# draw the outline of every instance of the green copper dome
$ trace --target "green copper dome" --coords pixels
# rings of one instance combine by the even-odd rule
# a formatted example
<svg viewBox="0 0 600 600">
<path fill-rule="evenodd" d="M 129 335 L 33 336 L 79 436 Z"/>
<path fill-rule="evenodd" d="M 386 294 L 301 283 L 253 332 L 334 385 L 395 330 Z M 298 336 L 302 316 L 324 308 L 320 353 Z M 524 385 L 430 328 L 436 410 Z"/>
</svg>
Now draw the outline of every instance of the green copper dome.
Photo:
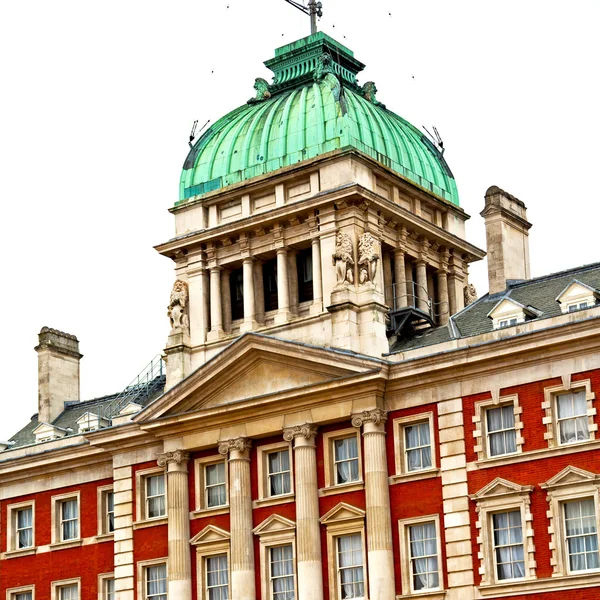
<svg viewBox="0 0 600 600">
<path fill-rule="evenodd" d="M 259 78 L 256 83 L 257 97 L 221 118 L 196 141 L 185 162 L 180 185 L 180 204 L 192 197 L 265 174 L 338 149 L 354 148 L 378 161 L 411 182 L 454 204 L 459 204 L 455 180 L 441 153 L 417 128 L 387 109 L 375 97 L 376 90 L 372 81 L 359 88 L 355 75 L 365 66 L 355 59 L 351 51 L 321 32 L 276 50 L 275 58 L 265 63 L 275 74 L 272 85 Z"/>
</svg>

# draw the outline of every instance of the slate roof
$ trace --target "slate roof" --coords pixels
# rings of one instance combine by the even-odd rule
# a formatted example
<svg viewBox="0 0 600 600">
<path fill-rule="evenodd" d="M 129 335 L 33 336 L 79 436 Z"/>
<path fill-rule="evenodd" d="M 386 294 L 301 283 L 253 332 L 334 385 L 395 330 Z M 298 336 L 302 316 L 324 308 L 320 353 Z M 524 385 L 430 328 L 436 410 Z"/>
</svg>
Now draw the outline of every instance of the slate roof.
<svg viewBox="0 0 600 600">
<path fill-rule="evenodd" d="M 76 422 L 86 412 L 97 414 L 103 414 L 103 409 L 120 396 L 119 393 L 79 402 L 65 403 L 65 409 L 51 424 L 64 429 L 73 429 L 67 435 L 78 435 L 78 426 Z M 163 394 L 166 376 L 162 375 L 154 379 L 147 389 L 141 386 L 139 393 L 129 398 L 129 402 L 134 402 L 144 407 Z M 28 424 L 8 440 L 15 443 L 9 449 L 36 443 L 34 430 L 39 424 L 37 412 Z"/>
<path fill-rule="evenodd" d="M 600 289 L 600 263 L 591 264 L 525 281 L 509 281 L 505 291 L 491 295 L 486 294 L 452 317 L 448 325 L 431 330 L 421 336 L 396 342 L 391 354 L 396 353 L 487 333 L 493 331 L 493 320 L 486 315 L 504 298 L 509 298 L 526 307 L 539 311 L 541 315 L 532 320 L 538 321 L 562 315 L 561 305 L 555 300 L 564 289 L 575 280 L 595 289 Z M 510 328 L 506 331 L 510 335 Z"/>
</svg>

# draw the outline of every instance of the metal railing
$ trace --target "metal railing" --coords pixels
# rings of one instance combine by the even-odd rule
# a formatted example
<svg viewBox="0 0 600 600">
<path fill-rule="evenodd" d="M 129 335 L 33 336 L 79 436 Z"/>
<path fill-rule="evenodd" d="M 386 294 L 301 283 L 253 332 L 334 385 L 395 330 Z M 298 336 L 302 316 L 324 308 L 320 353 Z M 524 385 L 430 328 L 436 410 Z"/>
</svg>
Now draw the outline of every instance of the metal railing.
<svg viewBox="0 0 600 600">
<path fill-rule="evenodd" d="M 162 377 L 165 372 L 165 365 L 162 357 L 160 354 L 155 357 L 117 397 L 102 410 L 104 418 L 109 419 L 118 414 L 128 404 L 137 400 L 148 397 L 157 390 L 162 383 Z"/>
<path fill-rule="evenodd" d="M 449 313 L 449 306 L 448 302 L 435 302 L 431 297 L 427 288 L 415 282 L 409 280 L 395 283 L 385 288 L 385 300 L 391 312 L 396 312 L 406 308 L 414 308 L 428 314 L 432 320 L 441 315 Z"/>
</svg>

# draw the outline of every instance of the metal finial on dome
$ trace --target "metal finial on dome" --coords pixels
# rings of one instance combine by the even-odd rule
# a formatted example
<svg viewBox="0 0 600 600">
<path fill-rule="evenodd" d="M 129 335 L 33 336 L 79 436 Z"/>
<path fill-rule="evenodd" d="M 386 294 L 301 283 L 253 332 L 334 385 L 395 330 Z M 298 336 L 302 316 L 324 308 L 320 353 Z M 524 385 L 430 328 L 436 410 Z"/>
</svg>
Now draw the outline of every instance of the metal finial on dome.
<svg viewBox="0 0 600 600">
<path fill-rule="evenodd" d="M 322 9 L 322 2 L 315 0 L 309 0 L 307 6 L 293 0 L 285 0 L 290 4 L 310 16 L 311 24 L 311 35 L 317 33 L 317 17 L 321 18 L 323 14 Z"/>
</svg>

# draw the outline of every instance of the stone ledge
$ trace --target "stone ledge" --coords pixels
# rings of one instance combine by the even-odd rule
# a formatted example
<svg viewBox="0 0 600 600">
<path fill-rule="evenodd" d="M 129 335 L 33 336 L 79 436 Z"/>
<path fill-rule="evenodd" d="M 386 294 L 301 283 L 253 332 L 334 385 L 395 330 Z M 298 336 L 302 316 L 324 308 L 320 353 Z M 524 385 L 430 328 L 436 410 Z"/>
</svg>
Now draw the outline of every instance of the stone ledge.
<svg viewBox="0 0 600 600">
<path fill-rule="evenodd" d="M 153 519 L 151 520 L 137 521 L 132 524 L 134 530 L 146 528 L 155 526 L 164 525 L 168 524 L 168 520 L 167 516 L 162 518 Z"/>
<path fill-rule="evenodd" d="M 436 468 L 434 469 L 428 469 L 416 472 L 412 472 L 404 474 L 393 475 L 388 478 L 389 485 L 393 485 L 425 479 L 435 478 L 440 476 L 440 469 Z"/>
<path fill-rule="evenodd" d="M 446 595 L 446 590 L 441 590 L 443 591 L 437 590 L 439 591 L 421 592 L 417 592 L 405 595 L 397 595 L 396 600 L 410 599 L 419 598 L 426 598 L 429 600 L 443 600 Z"/>
<path fill-rule="evenodd" d="M 190 512 L 190 518 L 195 519 L 215 516 L 225 514 L 229 514 L 230 510 L 229 504 L 217 507 L 204 509 L 198 509 Z"/>
<path fill-rule="evenodd" d="M 295 494 L 286 494 L 280 496 L 272 497 L 268 497 L 255 500 L 252 503 L 253 508 L 265 507 L 283 504 L 289 503 L 295 501 Z"/>
<path fill-rule="evenodd" d="M 2 554 L 2 559 L 8 559 L 21 557 L 33 555 L 37 553 L 37 547 L 33 547 L 25 548 L 24 549 L 14 550 L 8 551 Z"/>
<path fill-rule="evenodd" d="M 519 594 L 536 594 L 546 592 L 553 592 L 600 586 L 600 571 L 583 575 L 560 576 L 541 579 L 534 579 L 516 582 L 480 586 L 476 588 L 479 593 L 481 598 L 495 598 L 510 597 Z"/>
<path fill-rule="evenodd" d="M 77 540 L 73 540 L 53 543 L 48 546 L 51 551 L 79 547 L 83 544 L 82 538 Z"/>
<path fill-rule="evenodd" d="M 362 481 L 352 482 L 352 483 L 328 487 L 323 488 L 319 489 L 318 493 L 319 497 L 323 497 L 333 495 L 362 490 L 364 489 L 364 482 Z"/>
</svg>

